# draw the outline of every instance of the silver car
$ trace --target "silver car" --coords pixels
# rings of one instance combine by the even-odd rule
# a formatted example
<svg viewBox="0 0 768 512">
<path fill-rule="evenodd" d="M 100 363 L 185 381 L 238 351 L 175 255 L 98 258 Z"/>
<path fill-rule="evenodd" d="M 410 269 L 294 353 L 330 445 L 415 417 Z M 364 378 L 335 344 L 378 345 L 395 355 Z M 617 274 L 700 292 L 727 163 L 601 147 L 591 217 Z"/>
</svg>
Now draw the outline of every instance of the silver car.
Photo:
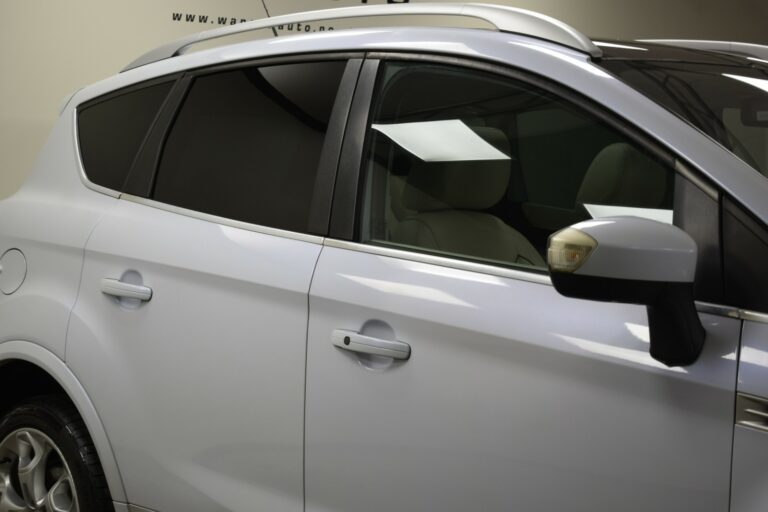
<svg viewBox="0 0 768 512">
<path fill-rule="evenodd" d="M 764 511 L 768 499 L 768 47 L 707 41 L 593 41 L 561 22 L 529 11 L 490 5 L 420 4 L 348 8 L 289 15 L 232 26 L 174 42 L 146 54 L 115 76 L 79 91 L 68 101 L 26 184 L 0 208 L 0 511 L 352 512 L 427 511 Z M 496 30 L 438 27 L 316 29 L 323 20 L 392 15 L 478 17 Z M 186 52 L 196 44 L 225 36 L 301 23 L 303 33 Z"/>
</svg>

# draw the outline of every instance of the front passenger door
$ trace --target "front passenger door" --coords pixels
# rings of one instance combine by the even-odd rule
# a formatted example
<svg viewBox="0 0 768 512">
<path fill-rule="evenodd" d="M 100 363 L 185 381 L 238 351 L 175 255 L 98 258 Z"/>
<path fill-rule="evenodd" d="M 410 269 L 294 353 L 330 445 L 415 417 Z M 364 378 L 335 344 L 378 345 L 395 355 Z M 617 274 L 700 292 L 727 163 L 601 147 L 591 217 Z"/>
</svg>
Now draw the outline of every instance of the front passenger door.
<svg viewBox="0 0 768 512">
<path fill-rule="evenodd" d="M 655 216 L 671 223 L 683 205 L 676 204 L 674 171 L 627 136 L 556 92 L 508 74 L 438 62 L 393 60 L 382 62 L 377 75 L 361 165 L 361 197 L 352 240 L 327 239 L 312 281 L 307 362 L 306 505 L 309 511 L 473 510 L 568 511 L 728 511 L 738 320 L 702 314 L 708 342 L 696 365 L 670 369 L 650 357 L 648 325 L 644 307 L 568 299 L 557 294 L 547 276 L 543 252 L 549 232 L 606 211 Z"/>
</svg>

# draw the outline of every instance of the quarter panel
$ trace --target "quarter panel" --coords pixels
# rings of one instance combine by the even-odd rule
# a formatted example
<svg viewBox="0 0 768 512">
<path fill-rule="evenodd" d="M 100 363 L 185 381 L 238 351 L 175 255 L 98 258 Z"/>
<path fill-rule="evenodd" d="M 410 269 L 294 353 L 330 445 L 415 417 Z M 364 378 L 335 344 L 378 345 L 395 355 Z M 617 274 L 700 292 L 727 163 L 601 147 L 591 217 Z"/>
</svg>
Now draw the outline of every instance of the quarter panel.
<svg viewBox="0 0 768 512">
<path fill-rule="evenodd" d="M 10 295 L 0 294 L 0 341 L 22 339 L 38 343 L 64 360 L 64 345 L 69 314 L 76 301 L 83 259 L 83 249 L 90 233 L 105 210 L 112 206 L 114 199 L 87 191 L 83 201 L 77 202 L 66 196 L 26 190 L 0 203 L 0 255 L 12 248 L 22 252 L 26 261 L 26 274 L 20 288 Z"/>
<path fill-rule="evenodd" d="M 0 203 L 0 254 L 13 247 L 21 250 L 26 260 L 26 276 L 20 288 L 11 295 L 0 294 L 0 341 L 19 339 L 33 341 L 47 348 L 63 359 L 65 350 L 65 337 L 68 318 L 76 299 L 82 265 L 83 251 L 87 237 L 100 216 L 102 211 L 83 208 L 61 199 L 27 196 Z"/>
<path fill-rule="evenodd" d="M 17 248 L 23 252 L 27 265 L 25 281 L 16 292 L 7 296 L 0 293 L 0 340 L 24 339 L 40 344 L 63 359 L 65 351 L 65 337 L 68 318 L 77 296 L 84 247 L 89 235 L 105 211 L 115 204 L 115 199 L 92 191 L 83 186 L 78 175 L 79 163 L 74 151 L 72 115 L 71 111 L 59 119 L 39 157 L 32 175 L 22 189 L 13 196 L 0 202 L 0 255 L 10 248 Z"/>
</svg>

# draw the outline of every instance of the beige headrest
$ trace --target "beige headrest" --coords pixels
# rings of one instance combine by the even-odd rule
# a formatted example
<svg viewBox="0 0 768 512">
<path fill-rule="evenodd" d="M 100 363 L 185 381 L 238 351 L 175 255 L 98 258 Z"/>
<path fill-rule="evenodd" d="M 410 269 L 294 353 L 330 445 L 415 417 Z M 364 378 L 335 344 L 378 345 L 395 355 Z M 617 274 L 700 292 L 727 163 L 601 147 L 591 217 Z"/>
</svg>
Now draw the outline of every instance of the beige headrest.
<svg viewBox="0 0 768 512">
<path fill-rule="evenodd" d="M 577 204 L 609 204 L 652 208 L 661 206 L 666 192 L 666 170 L 660 163 L 626 143 L 615 143 L 606 147 L 595 157 L 586 174 L 577 196 Z"/>
<path fill-rule="evenodd" d="M 504 196 L 510 179 L 511 168 L 509 159 L 495 160 L 433 162 L 414 161 L 403 192 L 403 204 L 405 208 L 421 212 L 451 209 L 482 210 L 493 206 Z M 505 154 L 510 156 L 510 147 L 508 139 L 500 129 L 486 127 L 473 128 L 478 135 Z"/>
</svg>

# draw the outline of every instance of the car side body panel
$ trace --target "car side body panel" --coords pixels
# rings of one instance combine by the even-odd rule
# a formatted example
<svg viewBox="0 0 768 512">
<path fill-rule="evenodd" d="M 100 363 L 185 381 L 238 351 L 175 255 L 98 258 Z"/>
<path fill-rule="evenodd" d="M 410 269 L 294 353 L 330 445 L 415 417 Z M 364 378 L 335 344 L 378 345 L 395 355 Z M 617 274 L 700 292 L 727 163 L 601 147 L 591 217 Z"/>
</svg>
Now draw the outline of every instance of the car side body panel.
<svg viewBox="0 0 768 512">
<path fill-rule="evenodd" d="M 76 171 L 81 166 L 73 147 L 73 110 L 69 109 L 59 120 L 42 151 L 31 177 L 22 189 L 10 198 L 0 202 L 0 255 L 11 249 L 17 249 L 22 252 L 26 261 L 26 273 L 22 285 L 10 295 L 0 294 L 0 323 L 3 327 L 0 341 L 22 339 L 37 343 L 64 360 L 66 330 L 70 312 L 75 302 L 79 285 L 84 246 L 92 230 L 105 210 L 114 205 L 115 199 L 101 194 L 95 194 L 83 186 Z"/>
<path fill-rule="evenodd" d="M 212 511 L 247 510 L 302 511 L 303 496 L 303 421 L 307 296 L 314 267 L 322 246 L 318 237 L 305 241 L 244 229 L 121 199 L 95 230 L 87 246 L 81 290 L 68 332 L 67 361 L 90 392 L 110 435 L 131 503 L 159 510 Z M 151 300 L 144 302 L 121 301 L 102 292 L 102 278 L 130 281 L 128 274 L 153 290 Z"/>
<path fill-rule="evenodd" d="M 630 511 L 693 510 L 722 512 L 728 509 L 736 357 L 740 320 L 701 314 L 708 340 L 699 361 L 687 368 L 667 368 L 648 354 L 648 326 L 644 307 L 570 299 L 560 296 L 552 286 L 359 251 L 350 243 L 348 248 L 326 247 L 320 258 L 310 294 L 306 430 L 307 511 L 470 510 L 482 503 L 482 510 L 617 510 Z M 334 347 L 331 335 L 336 328 L 409 344 L 412 351 L 407 361 L 363 356 Z"/>
<path fill-rule="evenodd" d="M 737 408 L 737 422 L 742 419 L 752 422 L 754 426 L 736 425 L 734 429 L 733 486 L 731 512 L 756 512 L 765 510 L 765 505 L 768 501 L 768 489 L 765 484 L 768 479 L 768 468 L 765 463 L 768 458 L 768 422 L 763 415 L 768 407 L 768 380 L 766 374 L 768 366 L 768 318 L 764 315 L 751 315 L 759 317 L 759 322 L 749 318 L 744 321 L 740 354 L 738 384 L 737 391 L 753 399 L 754 413 L 745 413 Z"/>
</svg>

